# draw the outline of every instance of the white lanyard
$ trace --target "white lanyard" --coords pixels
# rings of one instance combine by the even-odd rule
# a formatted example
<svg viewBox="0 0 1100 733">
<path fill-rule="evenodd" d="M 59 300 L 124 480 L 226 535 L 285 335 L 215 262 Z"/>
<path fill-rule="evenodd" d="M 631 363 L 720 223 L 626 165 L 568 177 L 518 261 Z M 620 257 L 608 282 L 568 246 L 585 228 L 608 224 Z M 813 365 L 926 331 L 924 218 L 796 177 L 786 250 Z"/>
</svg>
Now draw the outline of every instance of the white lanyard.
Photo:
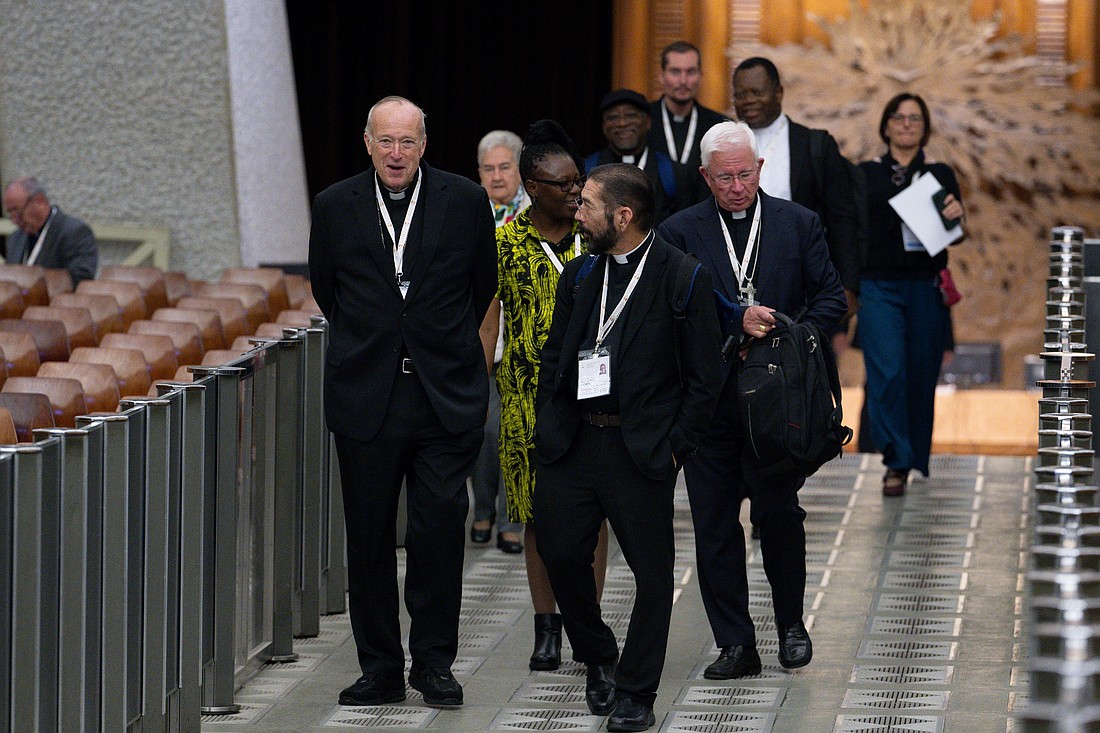
<svg viewBox="0 0 1100 733">
<path fill-rule="evenodd" d="M 396 279 L 400 288 L 403 275 L 403 262 L 406 245 L 418 199 L 423 176 L 419 175 L 408 206 L 399 237 L 395 235 L 394 227 L 386 205 L 382 196 L 381 187 L 376 177 L 376 193 L 377 203 L 387 230 L 394 244 L 393 259 Z"/>
<path fill-rule="evenodd" d="M 633 160 L 627 161 L 626 158 L 634 159 L 634 156 L 623 156 L 623 162 L 627 162 L 635 165 L 644 172 L 648 157 L 648 145 L 636 163 Z"/>
<path fill-rule="evenodd" d="M 761 203 L 758 196 L 744 255 L 739 263 L 737 259 L 734 246 L 724 218 L 719 210 L 719 220 L 726 243 L 729 258 L 737 280 L 739 289 L 743 294 L 747 293 L 749 301 L 754 299 L 755 288 L 752 284 L 752 278 L 755 273 L 755 263 L 751 274 L 747 271 L 759 241 L 760 229 L 760 217 Z M 754 306 L 757 303 L 749 303 Z"/>
<path fill-rule="evenodd" d="M 605 263 L 605 272 L 603 281 L 599 319 L 594 351 L 598 351 L 609 333 L 626 306 L 641 276 L 648 255 L 652 248 L 651 246 L 643 255 L 618 304 L 605 321 L 610 265 L 610 256 Z M 643 241 L 643 245 L 655 236 L 652 231 Z"/>
<path fill-rule="evenodd" d="M 33 247 L 26 261 L 26 265 L 34 265 L 44 244 L 48 230 L 57 211 L 57 207 L 52 207 L 50 214 L 43 228 L 39 234 Z"/>
<path fill-rule="evenodd" d="M 540 245 L 555 268 L 559 275 L 563 272 L 564 266 L 559 256 L 552 249 L 548 242 L 540 240 Z M 581 252 L 581 238 L 579 230 L 574 237 L 574 256 L 579 256 Z"/>
<path fill-rule="evenodd" d="M 662 100 L 661 104 L 663 128 L 666 141 L 670 157 L 682 164 L 686 164 L 693 146 L 697 123 L 698 113 L 698 106 L 693 104 L 688 128 L 683 150 L 679 156 L 676 156 L 674 140 L 669 117 L 667 109 Z"/>
</svg>

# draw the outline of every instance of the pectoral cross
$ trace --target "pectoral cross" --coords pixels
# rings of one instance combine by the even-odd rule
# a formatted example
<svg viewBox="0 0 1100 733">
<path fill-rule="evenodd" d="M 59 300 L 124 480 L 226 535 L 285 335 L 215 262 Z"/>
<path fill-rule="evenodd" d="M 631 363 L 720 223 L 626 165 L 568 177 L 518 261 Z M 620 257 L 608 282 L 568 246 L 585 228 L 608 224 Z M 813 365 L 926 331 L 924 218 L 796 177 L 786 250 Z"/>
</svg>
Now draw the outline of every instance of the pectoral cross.
<svg viewBox="0 0 1100 733">
<path fill-rule="evenodd" d="M 751 281 L 748 281 L 745 285 L 740 288 L 740 292 L 742 303 L 747 306 L 752 306 L 759 305 L 759 303 L 755 298 L 756 289 Z"/>
</svg>

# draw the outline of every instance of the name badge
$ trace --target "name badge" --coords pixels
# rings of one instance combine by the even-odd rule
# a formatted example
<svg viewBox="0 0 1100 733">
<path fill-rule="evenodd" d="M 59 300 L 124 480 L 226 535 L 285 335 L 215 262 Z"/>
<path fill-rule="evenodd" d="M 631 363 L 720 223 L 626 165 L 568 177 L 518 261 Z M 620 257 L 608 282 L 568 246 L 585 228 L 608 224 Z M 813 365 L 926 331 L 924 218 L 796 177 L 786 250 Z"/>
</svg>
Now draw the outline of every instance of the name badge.
<svg viewBox="0 0 1100 733">
<path fill-rule="evenodd" d="M 903 221 L 901 224 L 901 231 L 905 252 L 925 252 L 926 250 L 912 230 Z"/>
<path fill-rule="evenodd" d="M 610 353 L 605 349 L 595 350 L 583 350 L 578 353 L 578 384 L 577 399 L 581 400 L 604 396 L 609 394 L 611 385 L 610 364 Z"/>
</svg>

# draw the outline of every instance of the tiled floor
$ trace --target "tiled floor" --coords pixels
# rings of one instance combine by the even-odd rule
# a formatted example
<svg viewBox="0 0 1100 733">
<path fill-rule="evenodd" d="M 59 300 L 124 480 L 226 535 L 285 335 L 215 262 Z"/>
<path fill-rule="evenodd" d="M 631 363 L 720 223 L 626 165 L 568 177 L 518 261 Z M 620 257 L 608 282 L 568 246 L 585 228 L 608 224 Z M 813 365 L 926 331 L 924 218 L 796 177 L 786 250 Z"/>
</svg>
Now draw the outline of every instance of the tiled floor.
<svg viewBox="0 0 1100 733">
<path fill-rule="evenodd" d="M 672 733 L 787 733 L 928 732 L 1005 733 L 1013 730 L 1011 712 L 1025 703 L 1027 682 L 1019 661 L 1026 652 L 1022 576 L 1031 535 L 1027 518 L 1032 465 L 1027 458 L 935 456 L 930 480 L 915 480 L 904 498 L 884 499 L 879 489 L 882 469 L 877 456 L 845 455 L 810 479 L 800 496 L 807 513 L 808 554 L 807 621 L 815 647 L 811 665 L 791 673 L 778 666 L 769 592 L 757 548 L 750 548 L 750 584 L 765 668 L 760 676 L 728 682 L 707 681 L 701 671 L 716 655 L 694 576 L 694 547 L 688 503 L 681 482 L 676 499 L 677 589 L 669 651 L 657 706 L 657 731 Z M 374 708 L 337 707 L 336 693 L 358 675 L 347 616 L 325 617 L 319 638 L 297 640 L 298 663 L 268 666 L 237 694 L 242 713 L 225 718 L 203 717 L 204 732 L 307 733 L 343 728 L 420 729 L 455 732 L 496 730 L 593 731 L 603 728 L 604 719 L 590 714 L 583 703 L 583 667 L 570 661 L 551 674 L 527 671 L 533 627 L 522 558 L 472 544 L 467 551 L 459 658 L 453 669 L 465 688 L 466 706 L 453 712 L 429 709 L 412 690 L 405 704 Z M 632 576 L 614 548 L 604 602 L 604 616 L 622 639 L 633 598 Z"/>
</svg>

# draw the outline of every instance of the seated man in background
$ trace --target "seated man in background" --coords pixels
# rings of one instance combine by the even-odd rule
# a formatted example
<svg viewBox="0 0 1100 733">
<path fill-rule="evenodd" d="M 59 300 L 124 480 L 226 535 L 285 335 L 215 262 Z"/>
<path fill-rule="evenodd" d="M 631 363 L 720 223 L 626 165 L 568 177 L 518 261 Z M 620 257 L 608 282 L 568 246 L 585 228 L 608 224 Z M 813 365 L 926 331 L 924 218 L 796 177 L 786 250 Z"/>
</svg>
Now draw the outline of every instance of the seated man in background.
<svg viewBox="0 0 1100 733">
<path fill-rule="evenodd" d="M 19 229 L 7 237 L 5 258 L 8 263 L 21 264 L 36 264 L 47 268 L 64 269 L 69 271 L 74 287 L 81 281 L 95 277 L 98 263 L 98 249 L 93 233 L 85 222 L 63 212 L 49 201 L 45 188 L 32 176 L 14 179 L 4 191 L 3 202 L 7 215 Z"/>
</svg>

